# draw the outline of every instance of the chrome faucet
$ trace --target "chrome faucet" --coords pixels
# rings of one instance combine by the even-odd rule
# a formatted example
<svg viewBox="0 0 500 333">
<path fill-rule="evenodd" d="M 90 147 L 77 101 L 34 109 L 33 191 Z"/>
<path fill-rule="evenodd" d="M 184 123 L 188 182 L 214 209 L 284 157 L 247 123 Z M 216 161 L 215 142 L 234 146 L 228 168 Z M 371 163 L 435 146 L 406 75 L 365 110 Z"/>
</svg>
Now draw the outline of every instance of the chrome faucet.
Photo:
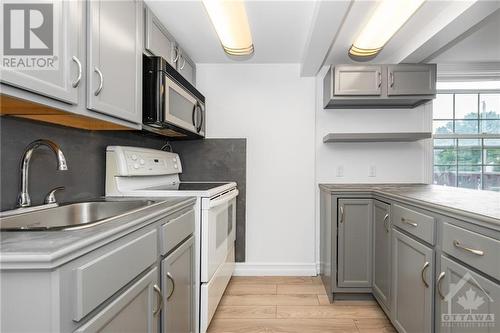
<svg viewBox="0 0 500 333">
<path fill-rule="evenodd" d="M 30 197 L 28 191 L 29 163 L 33 153 L 38 147 L 43 146 L 49 147 L 53 151 L 57 158 L 58 166 L 58 170 L 68 170 L 66 160 L 64 155 L 59 146 L 55 143 L 49 140 L 44 139 L 40 139 L 34 141 L 27 146 L 24 151 L 21 163 L 21 187 L 20 192 L 18 198 L 18 207 L 31 207 L 31 202 Z"/>
</svg>

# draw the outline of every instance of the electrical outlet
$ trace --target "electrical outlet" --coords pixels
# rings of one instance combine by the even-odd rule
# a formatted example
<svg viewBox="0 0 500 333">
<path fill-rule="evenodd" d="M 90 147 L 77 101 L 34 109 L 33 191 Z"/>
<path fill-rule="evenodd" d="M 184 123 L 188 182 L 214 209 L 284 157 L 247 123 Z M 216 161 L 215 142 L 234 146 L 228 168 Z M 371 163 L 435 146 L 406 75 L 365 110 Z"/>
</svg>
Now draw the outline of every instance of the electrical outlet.
<svg viewBox="0 0 500 333">
<path fill-rule="evenodd" d="M 376 166 L 372 165 L 369 168 L 369 177 L 376 177 Z"/>
<path fill-rule="evenodd" d="M 339 177 L 343 177 L 344 175 L 344 168 L 341 164 L 340 166 L 337 166 L 336 176 Z"/>
</svg>

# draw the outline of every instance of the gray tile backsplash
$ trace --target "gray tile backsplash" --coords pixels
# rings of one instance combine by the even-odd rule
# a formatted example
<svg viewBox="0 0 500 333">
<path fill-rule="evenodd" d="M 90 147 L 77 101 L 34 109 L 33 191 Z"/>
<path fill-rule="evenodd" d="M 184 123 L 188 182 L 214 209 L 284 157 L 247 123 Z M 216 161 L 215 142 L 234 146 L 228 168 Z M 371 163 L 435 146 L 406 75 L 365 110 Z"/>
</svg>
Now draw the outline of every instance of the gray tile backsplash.
<svg viewBox="0 0 500 333">
<path fill-rule="evenodd" d="M 56 160 L 51 151 L 44 148 L 37 150 L 33 155 L 31 162 L 29 191 L 34 205 L 42 203 L 47 191 L 58 186 L 65 186 L 65 191 L 57 193 L 58 201 L 65 202 L 95 197 L 104 196 L 105 172 L 105 150 L 107 145 L 128 145 L 158 149 L 165 143 L 165 139 L 135 131 L 87 131 L 11 117 L 0 117 L 0 211 L 15 208 L 20 179 L 19 168 L 21 156 L 24 149 L 30 142 L 42 138 L 49 139 L 59 144 L 67 159 L 69 171 L 57 171 Z M 202 140 L 171 142 L 174 151 L 179 153 L 183 162 L 182 180 L 218 181 L 223 180 L 237 181 L 240 192 L 237 203 L 237 246 L 236 253 L 237 261 L 245 261 L 245 198 L 246 176 L 246 139 L 206 139 Z"/>
</svg>

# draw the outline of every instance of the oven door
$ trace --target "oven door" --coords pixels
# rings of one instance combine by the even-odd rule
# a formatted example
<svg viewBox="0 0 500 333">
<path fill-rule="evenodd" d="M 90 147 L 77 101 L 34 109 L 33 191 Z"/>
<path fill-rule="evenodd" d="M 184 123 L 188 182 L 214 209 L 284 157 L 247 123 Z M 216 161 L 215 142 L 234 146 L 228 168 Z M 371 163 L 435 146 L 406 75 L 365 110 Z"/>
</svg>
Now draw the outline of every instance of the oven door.
<svg viewBox="0 0 500 333">
<path fill-rule="evenodd" d="M 201 103 L 185 89 L 174 81 L 168 75 L 164 73 L 162 90 L 163 88 L 164 101 L 165 105 L 164 108 L 165 112 L 164 117 L 165 121 L 176 126 L 197 134 L 204 136 L 204 105 Z"/>
<path fill-rule="evenodd" d="M 240 192 L 236 189 L 234 189 L 214 198 L 208 199 L 202 204 L 202 219 L 201 232 L 202 236 L 201 253 L 201 282 L 208 282 L 212 277 L 218 268 L 225 262 L 227 255 L 234 245 L 236 224 L 236 198 Z"/>
</svg>

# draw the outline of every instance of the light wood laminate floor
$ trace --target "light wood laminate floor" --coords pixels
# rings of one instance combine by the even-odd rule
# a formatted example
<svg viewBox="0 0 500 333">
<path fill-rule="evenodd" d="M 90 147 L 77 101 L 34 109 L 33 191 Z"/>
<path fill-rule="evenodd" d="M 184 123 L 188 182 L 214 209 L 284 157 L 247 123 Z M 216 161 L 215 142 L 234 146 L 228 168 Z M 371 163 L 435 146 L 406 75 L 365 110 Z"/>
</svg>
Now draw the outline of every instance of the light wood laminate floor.
<svg viewBox="0 0 500 333">
<path fill-rule="evenodd" d="M 250 332 L 269 333 L 273 332 L 286 333 L 312 333 L 327 332 L 372 333 L 396 332 L 382 310 L 375 301 L 339 301 L 329 304 L 325 291 L 318 277 L 233 277 L 230 282 L 216 312 L 207 333 L 245 333 Z"/>
</svg>

